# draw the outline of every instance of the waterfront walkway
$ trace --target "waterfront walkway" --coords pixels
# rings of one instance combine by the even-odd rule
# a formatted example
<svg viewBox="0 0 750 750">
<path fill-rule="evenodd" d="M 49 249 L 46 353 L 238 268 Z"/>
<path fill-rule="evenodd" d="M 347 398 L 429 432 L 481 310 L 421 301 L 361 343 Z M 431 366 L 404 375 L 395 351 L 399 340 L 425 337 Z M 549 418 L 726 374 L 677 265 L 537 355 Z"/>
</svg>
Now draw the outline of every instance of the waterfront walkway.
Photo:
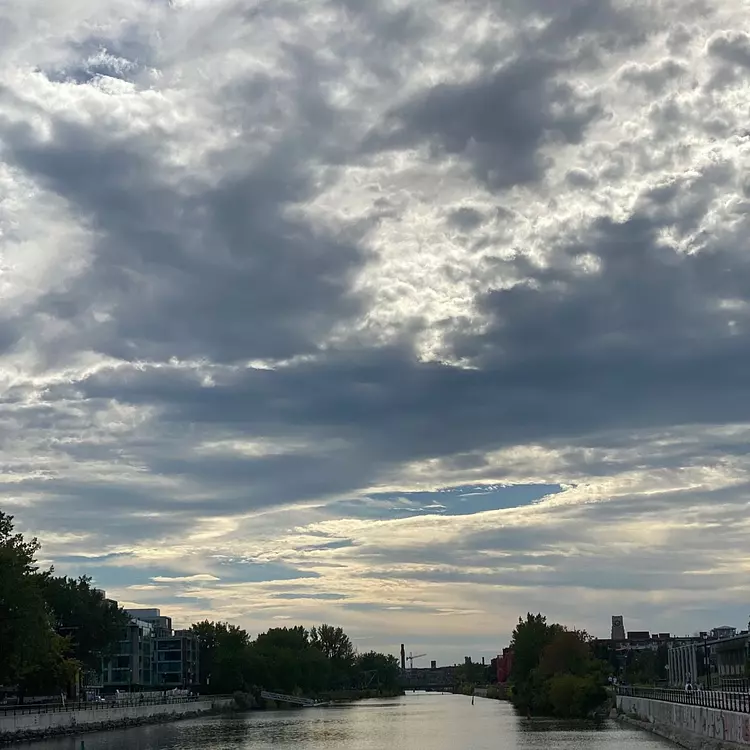
<svg viewBox="0 0 750 750">
<path fill-rule="evenodd" d="M 116 698 L 112 696 L 102 701 L 70 701 L 51 703 L 28 704 L 5 706 L 0 706 L 0 716 L 33 714 L 34 713 L 56 713 L 85 710 L 98 711 L 118 708 L 191 703 L 219 698 L 225 698 L 231 696 L 170 696 L 155 698 L 144 698 L 127 696 Z"/>
<path fill-rule="evenodd" d="M 158 700 L 127 700 L 104 702 L 90 702 L 9 707 L 0 711 L 0 742 L 27 740 L 59 734 L 78 734 L 84 731 L 92 731 L 146 723 L 154 723 L 192 717 L 213 712 L 231 710 L 234 705 L 234 698 L 218 696 L 175 697 Z"/>
<path fill-rule="evenodd" d="M 711 690 L 688 691 L 679 689 L 659 688 L 631 686 L 616 686 L 617 695 L 638 698 L 681 704 L 741 713 L 750 713 L 750 694 L 746 693 Z"/>
</svg>

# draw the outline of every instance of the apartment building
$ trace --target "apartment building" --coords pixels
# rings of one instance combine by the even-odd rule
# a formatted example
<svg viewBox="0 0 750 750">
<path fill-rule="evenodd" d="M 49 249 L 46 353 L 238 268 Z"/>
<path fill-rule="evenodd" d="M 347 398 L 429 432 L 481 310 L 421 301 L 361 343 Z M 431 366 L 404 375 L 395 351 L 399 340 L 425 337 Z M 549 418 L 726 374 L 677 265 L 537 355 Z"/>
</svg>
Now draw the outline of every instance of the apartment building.
<svg viewBox="0 0 750 750">
<path fill-rule="evenodd" d="M 138 690 L 153 684 L 153 668 L 155 645 L 153 628 L 150 623 L 133 617 L 126 627 L 118 643 L 116 651 L 109 659 L 104 662 L 102 670 L 102 687 L 106 690 Z"/>
<path fill-rule="evenodd" d="M 189 630 L 173 630 L 171 618 L 161 614 L 160 609 L 126 609 L 131 618 L 115 653 L 102 667 L 102 685 L 105 691 L 165 690 L 176 688 L 189 689 L 198 683 L 199 650 L 197 637 Z"/>
</svg>

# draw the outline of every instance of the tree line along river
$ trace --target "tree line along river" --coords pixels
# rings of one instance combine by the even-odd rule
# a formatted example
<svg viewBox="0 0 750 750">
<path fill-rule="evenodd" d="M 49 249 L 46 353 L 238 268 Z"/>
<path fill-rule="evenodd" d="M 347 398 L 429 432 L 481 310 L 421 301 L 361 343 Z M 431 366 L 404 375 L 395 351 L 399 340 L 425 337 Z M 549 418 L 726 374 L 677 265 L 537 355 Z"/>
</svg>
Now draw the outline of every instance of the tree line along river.
<svg viewBox="0 0 750 750">
<path fill-rule="evenodd" d="M 428 693 L 416 693 L 392 699 L 369 700 L 326 708 L 316 708 L 208 717 L 166 724 L 54 739 L 20 745 L 27 750 L 80 750 L 82 740 L 86 750 L 497 750 L 655 750 L 671 747 L 669 743 L 639 730 L 621 726 L 610 720 L 599 724 L 520 717 L 509 703 L 477 698 L 473 706 L 468 696 Z"/>
</svg>

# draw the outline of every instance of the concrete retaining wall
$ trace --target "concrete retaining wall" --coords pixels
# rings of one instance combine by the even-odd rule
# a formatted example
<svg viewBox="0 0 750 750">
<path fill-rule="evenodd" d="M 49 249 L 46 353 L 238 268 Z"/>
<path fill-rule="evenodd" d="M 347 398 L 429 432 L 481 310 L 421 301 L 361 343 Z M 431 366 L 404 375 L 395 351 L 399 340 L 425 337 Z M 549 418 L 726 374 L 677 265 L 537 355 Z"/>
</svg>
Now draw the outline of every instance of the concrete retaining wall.
<svg viewBox="0 0 750 750">
<path fill-rule="evenodd" d="M 617 708 L 619 713 L 641 727 L 673 741 L 690 750 L 735 750 L 741 748 L 748 750 L 750 746 L 750 715 L 722 710 L 635 697 L 617 695 Z"/>
<path fill-rule="evenodd" d="M 147 705 L 112 706 L 51 712 L 11 713 L 0 715 L 0 743 L 31 739 L 59 734 L 74 734 L 80 732 L 112 728 L 163 721 L 168 721 L 191 717 L 215 711 L 229 710 L 233 705 L 233 698 L 220 698 L 180 703 L 170 703 Z"/>
</svg>

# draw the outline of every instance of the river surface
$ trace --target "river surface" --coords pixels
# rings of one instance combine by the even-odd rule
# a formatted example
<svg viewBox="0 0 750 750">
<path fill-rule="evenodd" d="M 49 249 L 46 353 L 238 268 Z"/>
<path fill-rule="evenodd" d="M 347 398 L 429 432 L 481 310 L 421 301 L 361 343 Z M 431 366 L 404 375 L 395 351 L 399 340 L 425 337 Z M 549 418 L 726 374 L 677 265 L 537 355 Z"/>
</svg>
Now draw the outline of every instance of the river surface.
<svg viewBox="0 0 750 750">
<path fill-rule="evenodd" d="M 667 750 L 674 746 L 648 733 L 607 721 L 598 726 L 583 722 L 577 723 L 519 717 L 507 702 L 477 698 L 473 707 L 470 697 L 431 693 L 417 693 L 393 699 L 371 700 L 333 707 L 206 717 L 165 724 L 55 739 L 15 746 L 30 750 L 80 750 L 82 740 L 86 750 Z"/>
</svg>

